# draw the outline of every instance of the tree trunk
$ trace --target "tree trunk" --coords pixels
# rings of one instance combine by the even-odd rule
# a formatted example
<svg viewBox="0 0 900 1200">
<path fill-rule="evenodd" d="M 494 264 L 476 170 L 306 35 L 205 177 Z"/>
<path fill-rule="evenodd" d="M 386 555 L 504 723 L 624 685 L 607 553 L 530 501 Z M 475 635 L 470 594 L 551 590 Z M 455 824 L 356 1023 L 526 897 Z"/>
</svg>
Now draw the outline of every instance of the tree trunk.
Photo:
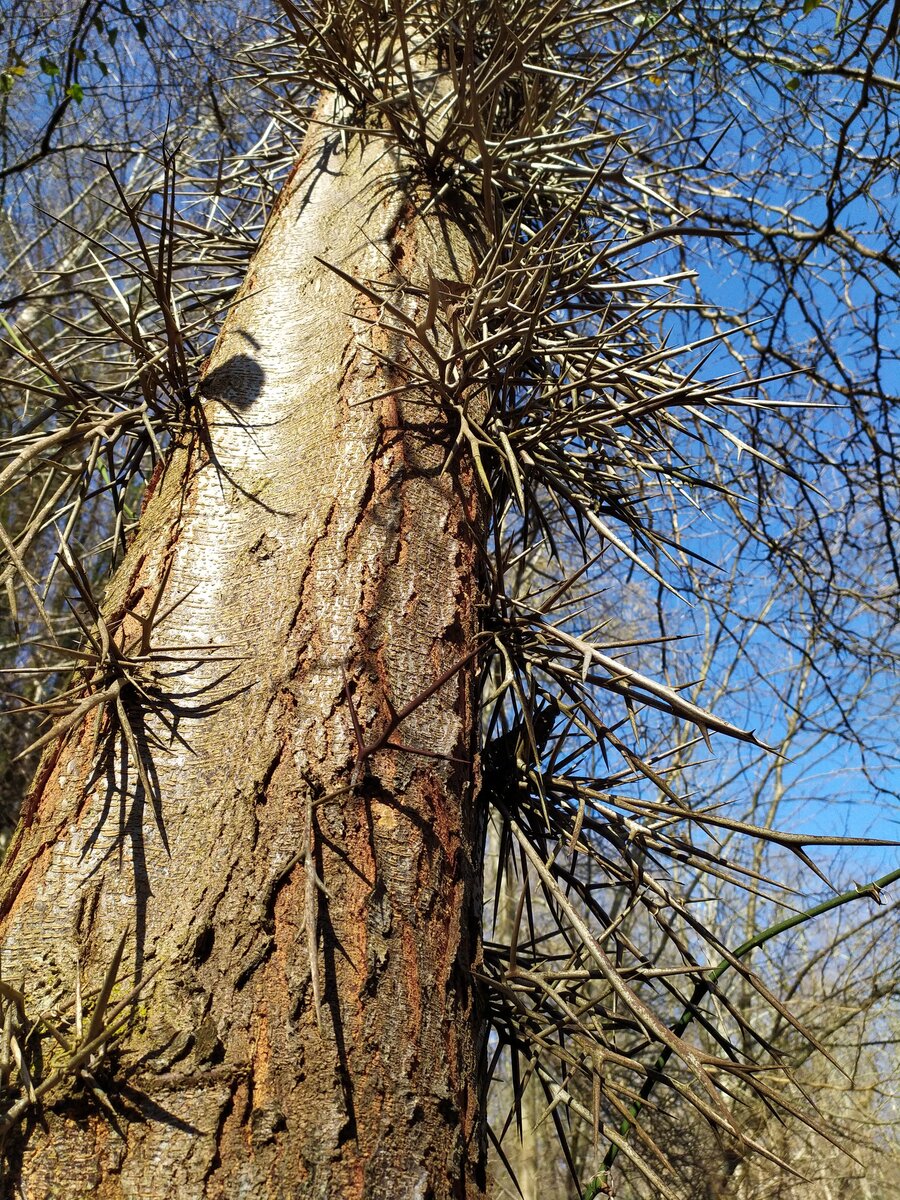
<svg viewBox="0 0 900 1200">
<path fill-rule="evenodd" d="M 102 1197 L 471 1197 L 483 1194 L 484 1153 L 478 1085 L 482 1030 L 469 968 L 478 955 L 480 891 L 472 659 L 477 613 L 478 502 L 472 473 L 462 457 L 447 458 L 456 430 L 437 398 L 401 390 L 406 340 L 380 325 L 378 304 L 333 270 L 393 290 L 392 303 L 425 317 L 431 276 L 465 282 L 475 255 L 460 225 L 425 207 L 407 163 L 382 137 L 348 143 L 315 121 L 216 345 L 203 385 L 203 416 L 169 456 L 103 607 L 115 644 L 134 653 L 143 620 L 153 617 L 151 661 L 139 669 L 149 700 L 127 684 L 120 701 L 144 765 L 143 783 L 114 701 L 94 708 L 46 753 L 5 864 L 0 899 L 3 981 L 24 991 L 27 1016 L 49 1011 L 70 1035 L 77 976 L 85 996 L 85 1023 L 124 932 L 127 945 L 113 1001 L 144 979 L 122 1040 L 95 1073 L 116 1114 L 71 1073 L 7 1133 L 7 1196 Z M 399 710 L 443 675 L 448 678 L 395 729 L 389 746 L 367 754 Z M 35 1083 L 67 1056 L 43 1031 L 31 1038 L 45 1058 Z"/>
</svg>

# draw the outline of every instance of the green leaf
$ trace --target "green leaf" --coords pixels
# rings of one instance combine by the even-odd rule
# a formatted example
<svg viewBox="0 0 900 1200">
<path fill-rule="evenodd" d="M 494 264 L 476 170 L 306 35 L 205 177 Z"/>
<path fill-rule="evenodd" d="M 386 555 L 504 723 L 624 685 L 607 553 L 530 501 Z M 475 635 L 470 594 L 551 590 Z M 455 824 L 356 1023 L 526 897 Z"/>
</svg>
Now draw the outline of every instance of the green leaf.
<svg viewBox="0 0 900 1200">
<path fill-rule="evenodd" d="M 41 72 L 51 77 L 57 76 L 60 72 L 58 65 L 46 56 L 41 56 L 39 63 Z"/>
<path fill-rule="evenodd" d="M 808 15 L 813 11 L 819 7 L 823 0 L 804 0 L 803 5 L 803 16 Z"/>
<path fill-rule="evenodd" d="M 9 71 L 0 72 L 0 95 L 7 95 L 12 89 L 14 80 L 12 75 Z"/>
<path fill-rule="evenodd" d="M 795 92 L 799 87 L 801 82 L 798 77 L 794 76 L 786 82 L 785 86 L 788 91 Z"/>
<path fill-rule="evenodd" d="M 82 86 L 77 82 L 73 82 L 66 90 L 65 94 L 75 100 L 79 104 L 83 103 L 84 93 Z"/>
</svg>

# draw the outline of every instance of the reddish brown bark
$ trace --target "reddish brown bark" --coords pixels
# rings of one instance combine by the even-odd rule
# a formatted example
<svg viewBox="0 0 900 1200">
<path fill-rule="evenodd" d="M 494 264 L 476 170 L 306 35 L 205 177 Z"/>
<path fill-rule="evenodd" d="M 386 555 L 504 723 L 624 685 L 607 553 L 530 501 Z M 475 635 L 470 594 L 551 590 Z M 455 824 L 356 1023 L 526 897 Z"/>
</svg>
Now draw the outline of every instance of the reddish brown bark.
<svg viewBox="0 0 900 1200">
<path fill-rule="evenodd" d="M 164 588 L 153 644 L 176 649 L 179 662 L 157 662 L 144 676 L 177 736 L 134 693 L 124 701 L 151 778 L 148 796 L 121 737 L 97 777 L 97 742 L 114 716 L 98 708 L 46 755 L 4 868 L 0 893 L 2 978 L 25 991 L 31 1015 L 72 997 L 78 960 L 87 987 L 97 988 L 124 928 L 129 930 L 118 996 L 155 969 L 104 1077 L 119 1131 L 94 1097 L 69 1079 L 7 1137 L 6 1196 L 42 1197 L 475 1197 L 485 1189 L 478 1084 L 481 1027 L 469 968 L 478 955 L 479 857 L 471 658 L 402 723 L 392 739 L 410 749 L 384 747 L 359 762 L 359 745 L 376 743 L 398 710 L 469 653 L 476 637 L 478 503 L 472 473 L 460 457 L 444 472 L 453 422 L 425 392 L 384 395 L 402 383 L 406 340 L 378 326 L 379 308 L 318 258 L 353 277 L 393 287 L 393 302 L 424 313 L 428 273 L 463 281 L 472 268 L 473 250 L 447 215 L 422 217 L 407 165 L 378 139 L 342 154 L 339 140 L 314 127 L 209 362 L 203 423 L 173 452 L 105 602 L 106 619 L 124 646 Z M 310 968 L 309 916 L 315 922 L 316 970 Z M 309 847 L 327 897 L 309 876 Z"/>
</svg>

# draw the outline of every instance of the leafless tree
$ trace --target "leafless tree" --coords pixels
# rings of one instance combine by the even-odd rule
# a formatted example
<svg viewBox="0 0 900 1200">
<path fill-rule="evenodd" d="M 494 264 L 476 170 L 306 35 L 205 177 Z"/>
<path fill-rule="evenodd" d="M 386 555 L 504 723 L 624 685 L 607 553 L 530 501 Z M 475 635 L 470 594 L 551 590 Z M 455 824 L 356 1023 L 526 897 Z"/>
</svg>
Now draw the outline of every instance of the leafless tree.
<svg viewBox="0 0 900 1200">
<path fill-rule="evenodd" d="M 110 38 L 111 5 L 73 7 L 61 32 L 49 99 L 24 131 L 7 125 L 5 174 L 21 208 L 44 178 L 57 220 L 35 224 L 7 296 L 2 551 L 19 677 L 64 679 L 52 697 L 19 684 L 43 754 L 0 881 L 3 1130 L 10 1194 L 215 1195 L 481 1196 L 486 1170 L 486 1090 L 508 1070 L 514 1123 L 529 1087 L 541 1089 L 563 1156 L 592 1196 L 624 1159 L 656 1196 L 678 1196 L 679 1159 L 649 1118 L 660 1087 L 735 1154 L 785 1155 L 731 1100 L 820 1126 L 779 1047 L 824 1039 L 749 958 L 774 936 L 771 923 L 730 944 L 733 927 L 692 902 L 703 881 L 777 898 L 746 843 L 770 845 L 813 869 L 816 848 L 866 841 L 784 828 L 695 792 L 684 771 L 697 743 L 765 748 L 729 709 L 687 689 L 668 636 L 683 591 L 721 607 L 721 588 L 698 568 L 690 514 L 703 506 L 747 562 L 760 550 L 772 565 L 772 602 L 747 615 L 733 599 L 703 645 L 713 674 L 723 638 L 799 648 L 796 669 L 834 699 L 827 723 L 874 761 L 868 707 L 841 704 L 821 655 L 877 661 L 896 616 L 896 588 L 867 585 L 866 570 L 891 559 L 888 419 L 883 325 L 895 266 L 890 203 L 878 194 L 895 153 L 886 116 L 895 81 L 895 14 L 838 10 L 827 57 L 795 32 L 795 10 L 653 9 L 562 0 L 284 2 L 256 33 L 240 5 L 124 9 L 130 41 Z M 797 308 L 820 339 L 832 323 L 811 281 L 858 267 L 874 298 L 864 312 L 850 283 L 841 321 L 861 321 L 870 358 L 841 332 L 834 354 L 798 345 Z M 747 270 L 765 333 L 707 293 L 704 252 Z M 517 900 L 498 941 L 481 938 L 483 847 L 492 822 L 498 892 L 514 878 Z M 82 110 L 92 37 L 136 66 L 97 71 L 143 99 Z M 877 451 L 871 471 L 823 444 L 837 430 L 810 401 L 823 390 Z M 809 172 L 820 150 L 829 175 L 820 223 L 783 158 L 788 145 Z M 30 66 L 16 41 L 4 79 L 6 100 L 22 104 Z M 858 95 L 836 126 L 823 114 L 834 85 Z M 148 142 L 164 96 L 177 119 L 155 151 Z M 111 156 L 79 179 L 95 127 Z M 864 200 L 881 221 L 867 242 L 853 224 Z M 603 585 L 625 609 L 589 619 Z M 757 115 L 777 97 L 779 126 L 764 138 Z M 788 686 L 777 690 L 789 722 L 806 701 Z M 836 482 L 830 508 L 813 496 L 825 472 Z M 223 37 L 206 37 L 203 12 L 224 16 Z M 799 368 L 802 386 L 764 378 Z M 806 9 L 819 38 L 825 9 Z"/>
</svg>

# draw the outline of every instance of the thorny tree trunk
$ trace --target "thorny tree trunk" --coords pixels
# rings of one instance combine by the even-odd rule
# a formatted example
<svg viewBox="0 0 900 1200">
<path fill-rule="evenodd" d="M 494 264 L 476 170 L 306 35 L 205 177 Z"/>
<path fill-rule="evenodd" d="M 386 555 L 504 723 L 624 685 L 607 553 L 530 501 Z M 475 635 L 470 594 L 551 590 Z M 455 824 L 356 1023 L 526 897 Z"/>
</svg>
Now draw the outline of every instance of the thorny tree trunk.
<svg viewBox="0 0 900 1200">
<path fill-rule="evenodd" d="M 106 1080 L 116 1123 L 87 1090 L 64 1085 L 8 1135 L 6 1195 L 31 1197 L 472 1197 L 483 1193 L 483 1151 L 477 1087 L 480 1029 L 469 969 L 478 952 L 475 913 L 479 893 L 471 662 L 401 724 L 393 739 L 433 756 L 386 748 L 366 759 L 349 791 L 361 724 L 364 745 L 379 736 L 397 710 L 467 654 L 475 637 L 477 506 L 472 475 L 460 457 L 441 473 L 455 431 L 437 404 L 421 394 L 382 395 L 402 382 L 403 339 L 373 325 L 378 307 L 318 259 L 356 278 L 398 284 L 394 301 L 425 314 L 428 295 L 398 290 L 403 277 L 428 291 L 430 275 L 459 281 L 472 271 L 473 251 L 459 227 L 422 208 L 401 158 L 377 138 L 342 151 L 340 139 L 316 123 L 270 222 L 240 296 L 228 315 L 205 379 L 207 436 L 187 437 L 165 466 L 105 603 L 106 620 L 127 643 L 164 590 L 151 640 L 180 657 L 154 668 L 176 736 L 166 753 L 146 741 L 164 730 L 146 702 L 126 697 L 127 712 L 140 734 L 153 792 L 146 795 L 121 737 L 94 782 L 99 708 L 45 757 L 5 866 L 0 903 L 3 979 L 23 989 L 33 1010 L 70 1000 L 79 968 L 86 987 L 97 989 L 124 929 L 129 931 L 118 995 L 157 966 Z M 318 970 L 311 973 L 305 914 L 315 912 Z M 310 843 L 327 896 L 312 886 L 303 852 Z M 321 986 L 321 1030 L 316 1017 L 314 975 Z"/>
</svg>

